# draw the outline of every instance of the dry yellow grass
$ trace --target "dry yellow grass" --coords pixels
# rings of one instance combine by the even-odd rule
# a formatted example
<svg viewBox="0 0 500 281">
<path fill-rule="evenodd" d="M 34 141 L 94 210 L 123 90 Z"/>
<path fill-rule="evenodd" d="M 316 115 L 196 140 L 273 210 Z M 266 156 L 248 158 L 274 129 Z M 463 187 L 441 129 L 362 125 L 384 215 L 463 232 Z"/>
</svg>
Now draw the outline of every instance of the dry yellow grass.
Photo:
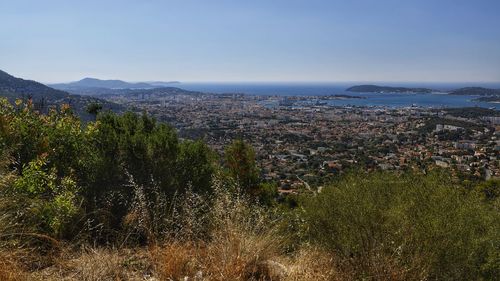
<svg viewBox="0 0 500 281">
<path fill-rule="evenodd" d="M 94 249 L 88 248 L 77 251 L 69 251 L 61 255 L 52 266 L 36 270 L 26 274 L 28 276 L 27 280 L 35 280 L 54 281 L 58 280 L 73 281 L 79 280 L 84 281 L 124 281 L 129 280 L 133 281 L 146 280 L 152 275 L 150 263 L 147 255 L 147 251 L 140 248 L 132 250 L 123 249 L 119 250 L 115 249 L 97 248 Z"/>
<path fill-rule="evenodd" d="M 328 281 L 353 280 L 354 278 L 351 271 L 342 271 L 331 255 L 315 248 L 305 247 L 292 256 L 280 255 L 276 253 L 272 255 L 259 255 L 259 244 L 253 244 L 255 252 L 251 252 L 241 248 L 242 244 L 236 243 L 231 246 L 227 244 L 211 243 L 202 246 L 198 245 L 172 243 L 164 246 L 155 248 L 152 252 L 152 259 L 155 265 L 155 276 L 161 280 L 201 280 L 219 281 L 240 280 L 310 281 Z"/>
<path fill-rule="evenodd" d="M 162 247 L 156 247 L 150 250 L 150 254 L 151 258 L 154 263 L 156 276 L 161 280 L 180 280 L 187 276 L 196 276 L 196 269 L 200 262 L 198 259 L 203 255 L 200 249 L 194 245 L 189 243 L 182 244 L 174 242 L 165 245 Z"/>
<path fill-rule="evenodd" d="M 65 280 L 99 281 L 104 280 L 147 280 L 151 281 L 170 280 L 227 281 L 261 280 L 280 281 L 303 281 L 352 280 L 357 279 L 356 270 L 347 262 L 340 263 L 332 254 L 306 245 L 292 253 L 285 253 L 286 237 L 279 231 L 278 223 L 269 210 L 263 209 L 237 192 L 230 192 L 215 182 L 215 193 L 210 210 L 203 215 L 203 210 L 207 210 L 198 197 L 187 197 L 176 211 L 177 215 L 173 219 L 176 223 L 172 233 L 168 232 L 161 236 L 147 241 L 161 242 L 151 244 L 148 249 L 138 247 L 130 249 L 122 248 L 92 248 L 86 247 L 70 250 L 60 243 L 46 243 L 58 251 L 48 256 L 24 253 L 17 257 L 0 254 L 0 280 L 42 280 L 46 281 Z M 388 261 L 381 259 L 366 263 L 368 267 L 363 270 L 370 273 L 369 280 L 404 280 L 405 275 Z M 144 220 L 130 217 L 134 229 L 152 229 L 151 220 Z"/>
<path fill-rule="evenodd" d="M 271 260 L 275 260 L 280 256 L 283 239 L 278 233 L 276 225 L 265 211 L 237 193 L 231 193 L 215 182 L 215 196 L 209 217 L 210 223 L 210 231 L 208 237 L 192 239 L 185 241 L 173 239 L 154 249 L 152 255 L 157 273 L 161 280 L 181 280 L 185 277 L 203 280 L 279 280 L 269 263 Z M 197 226 L 197 218 L 183 218 L 189 228 L 187 232 L 191 238 L 200 236 L 192 233 L 192 229 L 203 229 Z M 198 214 L 199 212 L 194 211 L 179 210 L 185 214 Z"/>
<path fill-rule="evenodd" d="M 287 268 L 288 270 L 286 276 L 282 281 L 290 281 L 313 280 L 321 281 L 336 280 L 350 280 L 351 278 L 348 273 L 340 271 L 332 255 L 325 252 L 319 249 L 310 247 L 304 247 L 297 252 L 293 257 L 285 259 L 283 263 L 288 265 Z"/>
<path fill-rule="evenodd" d="M 252 238 L 233 238 L 223 241 L 216 241 L 195 245 L 190 243 L 180 244 L 176 242 L 171 243 L 158 247 L 151 251 L 152 259 L 155 265 L 155 272 L 161 280 L 183 280 L 185 277 L 204 280 L 279 280 L 279 276 L 272 276 L 275 274 L 270 266 L 270 258 L 277 258 L 277 254 L 272 255 L 264 248 Z"/>
<path fill-rule="evenodd" d="M 0 253 L 0 280 L 5 281 L 13 281 L 26 280 L 26 275 L 19 264 L 16 260 L 16 259 L 12 257 L 7 254 Z"/>
</svg>

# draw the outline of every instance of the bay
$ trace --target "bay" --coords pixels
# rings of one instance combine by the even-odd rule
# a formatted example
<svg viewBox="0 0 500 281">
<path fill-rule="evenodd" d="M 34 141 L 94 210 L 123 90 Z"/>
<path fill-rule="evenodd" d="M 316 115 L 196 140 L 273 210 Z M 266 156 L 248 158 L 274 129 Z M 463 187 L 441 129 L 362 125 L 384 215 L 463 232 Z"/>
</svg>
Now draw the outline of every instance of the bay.
<svg viewBox="0 0 500 281">
<path fill-rule="evenodd" d="M 202 92 L 222 94 L 223 93 L 236 93 L 254 95 L 279 96 L 307 96 L 346 95 L 362 97 L 362 99 L 342 99 L 328 100 L 327 104 L 333 106 L 365 106 L 386 107 L 395 108 L 412 106 L 430 108 L 459 107 L 476 107 L 493 108 L 500 110 L 500 103 L 479 102 L 474 100 L 478 96 L 460 96 L 450 95 L 443 93 L 450 90 L 470 86 L 477 86 L 493 88 L 500 88 L 500 83 L 401 83 L 397 84 L 393 83 L 377 83 L 381 85 L 409 87 L 422 87 L 436 89 L 435 93 L 428 94 L 412 93 L 361 93 L 347 92 L 346 89 L 357 83 L 273 83 L 265 82 L 267 83 L 181 83 L 175 86 L 183 89 Z"/>
</svg>

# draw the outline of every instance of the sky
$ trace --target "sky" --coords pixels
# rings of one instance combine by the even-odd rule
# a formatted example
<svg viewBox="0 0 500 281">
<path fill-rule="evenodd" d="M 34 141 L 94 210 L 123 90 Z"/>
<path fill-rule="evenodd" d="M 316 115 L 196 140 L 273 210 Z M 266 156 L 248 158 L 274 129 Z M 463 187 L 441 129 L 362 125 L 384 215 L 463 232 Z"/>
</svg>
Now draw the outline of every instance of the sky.
<svg viewBox="0 0 500 281">
<path fill-rule="evenodd" d="M 500 82 L 500 0 L 250 0 L 156 0 L 102 0 L 98 1 L 46 0 L 0 0 L 0 69 L 19 77 L 48 83 L 72 81 L 87 77 L 133 81 L 164 81 L 235 82 L 239 81 L 322 82 L 355 81 L 454 82 Z"/>
</svg>

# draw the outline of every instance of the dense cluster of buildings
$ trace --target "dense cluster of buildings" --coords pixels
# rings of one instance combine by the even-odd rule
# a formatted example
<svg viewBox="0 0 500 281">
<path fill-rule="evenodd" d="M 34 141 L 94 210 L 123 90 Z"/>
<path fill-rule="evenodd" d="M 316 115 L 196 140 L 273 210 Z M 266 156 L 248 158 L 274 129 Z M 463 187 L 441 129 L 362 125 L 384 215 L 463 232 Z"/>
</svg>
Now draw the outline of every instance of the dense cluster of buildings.
<svg viewBox="0 0 500 281">
<path fill-rule="evenodd" d="M 295 98 L 306 102 L 291 102 L 288 98 L 276 96 L 259 96 L 231 94 L 225 95 L 206 94 L 190 95 L 179 94 L 143 97 L 110 96 L 109 99 L 151 114 L 177 128 L 181 137 L 193 139 L 202 138 L 213 148 L 222 154 L 225 147 L 234 139 L 241 138 L 252 144 L 256 151 L 263 178 L 278 182 L 283 192 L 308 184 L 319 186 L 332 177 L 349 169 L 361 167 L 370 170 L 431 169 L 438 167 L 449 169 L 458 177 L 487 179 L 500 176 L 500 119 L 496 113 L 491 116 L 481 114 L 471 117 L 456 110 L 451 113 L 445 109 L 406 108 L 342 107 L 330 106 L 319 97 Z"/>
</svg>

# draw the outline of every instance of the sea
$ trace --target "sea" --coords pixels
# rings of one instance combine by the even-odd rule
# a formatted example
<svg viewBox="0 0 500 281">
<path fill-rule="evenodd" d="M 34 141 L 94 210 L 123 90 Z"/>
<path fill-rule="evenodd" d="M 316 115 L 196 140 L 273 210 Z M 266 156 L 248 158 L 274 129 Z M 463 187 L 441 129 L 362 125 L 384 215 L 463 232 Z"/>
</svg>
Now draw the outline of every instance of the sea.
<svg viewBox="0 0 500 281">
<path fill-rule="evenodd" d="M 362 97 L 364 99 L 339 99 L 326 101 L 328 105 L 335 106 L 359 106 L 395 108 L 408 107 L 440 108 L 455 107 L 479 107 L 490 108 L 500 110 L 500 103 L 479 102 L 474 100 L 478 96 L 457 96 L 445 94 L 443 92 L 464 87 L 473 87 L 500 88 L 500 83 L 390 83 L 368 83 L 364 82 L 344 83 L 273 83 L 269 82 L 261 83 L 183 83 L 185 82 L 174 85 L 177 87 L 188 90 L 219 94 L 230 93 L 235 93 L 251 95 L 282 96 L 312 96 L 339 95 L 339 94 Z M 348 92 L 345 90 L 353 85 L 372 84 L 388 86 L 413 87 L 418 87 L 434 89 L 437 91 L 430 94 L 408 93 L 360 93 Z"/>
</svg>

